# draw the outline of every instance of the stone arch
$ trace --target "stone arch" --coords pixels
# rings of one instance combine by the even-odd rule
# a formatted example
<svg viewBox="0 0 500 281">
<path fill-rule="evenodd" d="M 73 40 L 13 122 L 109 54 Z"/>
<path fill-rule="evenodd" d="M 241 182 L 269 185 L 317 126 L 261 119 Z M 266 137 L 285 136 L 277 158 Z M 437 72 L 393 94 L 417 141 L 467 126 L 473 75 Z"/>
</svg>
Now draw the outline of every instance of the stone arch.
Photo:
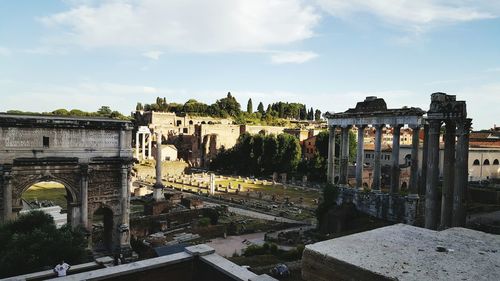
<svg viewBox="0 0 500 281">
<path fill-rule="evenodd" d="M 115 213 L 111 207 L 104 204 L 100 204 L 92 213 L 92 218 L 95 218 L 96 214 L 103 216 L 102 223 L 103 221 L 102 229 L 100 226 L 96 226 L 92 225 L 91 234 L 91 240 L 92 248 L 97 251 L 104 252 L 111 252 L 114 250 L 113 248 L 115 237 Z"/>
<path fill-rule="evenodd" d="M 475 159 L 473 162 L 473 165 L 476 166 L 480 165 L 480 163 L 479 159 Z"/>
<path fill-rule="evenodd" d="M 493 161 L 493 165 L 499 165 L 499 161 L 500 160 L 496 159 Z"/>
<path fill-rule="evenodd" d="M 80 202 L 81 201 L 79 190 L 75 187 L 76 183 L 72 179 L 68 179 L 64 177 L 51 175 L 42 175 L 35 177 L 31 178 L 27 181 L 23 182 L 20 186 L 17 187 L 17 191 L 19 199 L 23 193 L 27 191 L 30 187 L 38 183 L 43 182 L 56 182 L 64 186 L 71 196 L 71 198 L 68 198 L 68 202 Z M 16 189 L 16 187 L 13 188 Z"/>
<path fill-rule="evenodd" d="M 483 162 L 483 165 L 490 165 L 490 163 L 489 159 L 485 159 Z"/>
<path fill-rule="evenodd" d="M 407 188 L 407 182 L 404 181 L 401 185 L 401 190 L 406 190 Z"/>
</svg>

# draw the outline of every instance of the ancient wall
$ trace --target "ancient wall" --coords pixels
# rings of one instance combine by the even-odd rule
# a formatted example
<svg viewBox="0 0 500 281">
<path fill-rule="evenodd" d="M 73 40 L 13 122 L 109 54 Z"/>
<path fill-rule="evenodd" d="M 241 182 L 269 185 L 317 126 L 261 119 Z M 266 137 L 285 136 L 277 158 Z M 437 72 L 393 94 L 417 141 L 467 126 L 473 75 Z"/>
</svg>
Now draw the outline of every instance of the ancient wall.
<svg viewBox="0 0 500 281">
<path fill-rule="evenodd" d="M 257 134 L 264 132 L 267 135 L 272 134 L 277 135 L 283 133 L 286 128 L 287 127 L 269 126 L 248 125 L 241 125 L 241 134 L 245 133 L 246 132 L 252 134 L 252 135 Z"/>
<path fill-rule="evenodd" d="M 337 199 L 337 204 L 353 202 L 358 210 L 364 213 L 375 217 L 393 222 L 400 222 L 412 225 L 416 223 L 421 215 L 419 211 L 419 204 L 423 204 L 423 200 L 407 198 L 407 196 L 393 195 L 386 193 L 366 192 L 353 188 L 346 188 L 340 187 Z"/>
</svg>

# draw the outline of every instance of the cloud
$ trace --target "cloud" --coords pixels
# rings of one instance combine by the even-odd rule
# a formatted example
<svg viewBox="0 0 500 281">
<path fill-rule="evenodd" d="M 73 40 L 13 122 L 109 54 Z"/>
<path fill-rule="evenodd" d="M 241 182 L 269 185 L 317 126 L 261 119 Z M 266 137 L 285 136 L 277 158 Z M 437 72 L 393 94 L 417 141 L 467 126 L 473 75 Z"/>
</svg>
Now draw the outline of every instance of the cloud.
<svg viewBox="0 0 500 281">
<path fill-rule="evenodd" d="M 9 56 L 11 54 L 11 50 L 9 48 L 3 47 L 0 46 L 0 56 Z"/>
<path fill-rule="evenodd" d="M 165 54 L 161 51 L 148 51 L 150 52 L 146 52 L 142 54 L 145 57 L 149 58 L 153 60 L 158 60 L 162 54 Z"/>
<path fill-rule="evenodd" d="M 277 53 L 272 55 L 271 58 L 272 63 L 277 64 L 294 63 L 299 64 L 307 62 L 319 56 L 316 53 L 312 52 L 279 52 Z"/>
<path fill-rule="evenodd" d="M 64 38 L 59 38 L 60 42 L 67 41 L 86 47 L 123 47 L 158 48 L 178 51 L 197 52 L 213 52 L 242 51 L 289 44 L 310 38 L 314 35 L 313 29 L 318 24 L 320 17 L 314 7 L 303 0 L 216 0 L 208 1 L 186 0 L 141 0 L 119 1 L 107 0 L 85 5 L 85 1 L 77 6 L 73 6 L 67 11 L 51 15 L 40 19 L 46 26 L 59 29 L 57 34 L 66 34 Z"/>
<path fill-rule="evenodd" d="M 395 0 L 391 1 L 383 0 L 316 0 L 317 4 L 327 12 L 337 17 L 344 18 L 349 18 L 356 14 L 370 14 L 387 23 L 410 30 L 416 34 L 425 32 L 428 27 L 439 24 L 453 23 L 495 18 L 500 16 L 500 4 L 498 1 L 482 0 L 471 1 L 467 0 Z"/>
<path fill-rule="evenodd" d="M 489 68 L 484 71 L 488 72 L 500 72 L 500 67 L 492 67 L 494 68 Z"/>
<path fill-rule="evenodd" d="M 0 84 L 9 91 L 16 94 L 6 94 L 2 96 L 2 102 L 0 105 L 0 111 L 5 111 L 15 109 L 37 112 L 48 112 L 59 108 L 74 109 L 79 109 L 87 111 L 94 111 L 103 105 L 108 105 L 114 110 L 127 114 L 135 108 L 136 103 L 143 100 L 147 102 L 153 102 L 156 96 L 172 96 L 174 92 L 167 89 L 160 89 L 150 86 L 88 81 L 67 85 L 40 84 L 30 85 L 14 83 L 9 84 L 3 83 L 0 79 Z"/>
</svg>

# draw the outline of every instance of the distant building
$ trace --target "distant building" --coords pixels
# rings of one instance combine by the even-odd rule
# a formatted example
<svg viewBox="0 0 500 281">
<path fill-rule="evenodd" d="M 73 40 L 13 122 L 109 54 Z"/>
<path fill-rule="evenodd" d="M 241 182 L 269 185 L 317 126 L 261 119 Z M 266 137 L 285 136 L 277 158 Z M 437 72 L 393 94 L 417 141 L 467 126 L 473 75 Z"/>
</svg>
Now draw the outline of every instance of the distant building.
<svg viewBox="0 0 500 281">
<path fill-rule="evenodd" d="M 177 148 L 173 145 L 169 144 L 160 146 L 162 147 L 162 149 L 161 154 L 163 159 L 161 160 L 164 161 L 176 161 L 178 158 L 178 152 Z M 156 151 L 157 147 L 156 146 L 152 148 L 154 157 L 156 157 Z"/>
</svg>

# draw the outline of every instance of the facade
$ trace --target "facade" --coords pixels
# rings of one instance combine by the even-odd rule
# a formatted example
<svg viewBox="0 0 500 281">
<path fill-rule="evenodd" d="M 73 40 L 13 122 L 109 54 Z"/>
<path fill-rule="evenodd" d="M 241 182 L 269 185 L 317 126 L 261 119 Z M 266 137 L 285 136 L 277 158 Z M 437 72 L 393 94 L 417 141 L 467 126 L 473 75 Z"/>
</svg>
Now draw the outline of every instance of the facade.
<svg viewBox="0 0 500 281">
<path fill-rule="evenodd" d="M 302 147 L 303 155 L 304 159 L 308 160 L 313 158 L 317 151 L 316 146 L 316 136 L 311 136 L 303 141 L 302 144 L 303 144 Z"/>
<path fill-rule="evenodd" d="M 108 250 L 127 254 L 130 250 L 129 239 L 129 214 L 131 175 L 131 167 L 134 161 L 131 146 L 133 125 L 129 122 L 110 119 L 9 115 L 0 114 L 0 191 L 0 206 L 3 222 L 14 219 L 22 208 L 21 196 L 31 186 L 40 182 L 51 181 L 63 184 L 67 192 L 68 208 L 67 221 L 74 227 L 81 225 L 90 231 L 94 214 L 100 210 L 105 214 L 104 230 L 106 237 L 105 246 Z"/>
</svg>

